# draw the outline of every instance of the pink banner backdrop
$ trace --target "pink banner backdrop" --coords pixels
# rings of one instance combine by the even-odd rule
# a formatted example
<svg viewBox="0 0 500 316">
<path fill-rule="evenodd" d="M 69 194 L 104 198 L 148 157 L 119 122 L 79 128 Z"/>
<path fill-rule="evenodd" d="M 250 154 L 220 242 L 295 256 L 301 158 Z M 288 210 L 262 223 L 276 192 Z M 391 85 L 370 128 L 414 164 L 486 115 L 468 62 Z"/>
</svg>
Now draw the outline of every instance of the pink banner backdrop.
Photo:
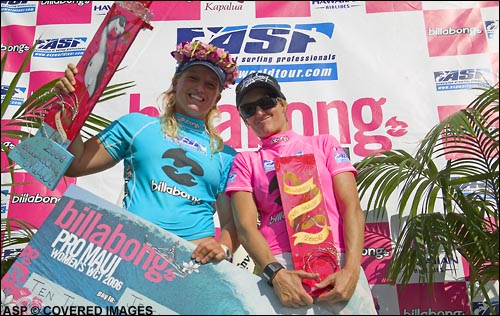
<svg viewBox="0 0 500 316">
<path fill-rule="evenodd" d="M 402 149 L 412 152 L 426 132 L 448 115 L 465 106 L 477 96 L 477 87 L 498 82 L 499 66 L 498 33 L 499 1 L 154 1 L 150 7 L 154 15 L 151 20 L 152 30 L 139 35 L 118 68 L 125 68 L 114 74 L 109 84 L 133 80 L 137 84 L 125 95 L 96 106 L 92 112 L 112 120 L 126 113 L 140 112 L 153 116 L 161 114 L 160 94 L 168 88 L 175 69 L 175 61 L 169 54 L 180 41 L 196 39 L 224 47 L 237 59 L 241 76 L 257 71 L 266 72 L 279 80 L 289 103 L 289 118 L 294 130 L 305 135 L 328 133 L 336 135 L 354 163 L 379 150 Z M 31 61 L 19 82 L 4 120 L 36 89 L 51 79 L 61 76 L 68 63 L 77 64 L 114 2 L 110 1 L 1 1 L 1 29 L 2 55 L 8 51 L 10 56 L 2 79 L 2 96 L 30 47 L 36 45 Z M 482 297 L 468 298 L 468 265 L 458 253 L 450 257 L 428 258 L 435 268 L 436 282 L 430 295 L 426 284 L 420 283 L 418 271 L 407 286 L 389 284 L 385 277 L 400 223 L 395 204 L 389 206 L 381 218 L 367 217 L 363 263 L 379 314 L 430 315 L 489 314 Z M 19 217 L 41 224 L 53 206 L 53 200 L 61 197 L 68 182 L 63 182 L 52 192 L 20 169 L 14 176 L 30 183 L 17 187 L 2 186 L 2 217 Z M 238 150 L 255 150 L 260 143 L 240 118 L 235 106 L 234 87 L 224 91 L 219 105 L 221 115 L 217 126 L 227 144 Z M 71 180 L 81 187 L 113 203 L 118 203 L 122 193 L 122 164 L 99 174 Z M 243 251 L 233 263 L 249 271 L 252 265 Z M 490 284 L 493 301 L 498 313 L 498 279 Z M 2 139 L 3 144 L 11 148 L 18 144 L 10 139 Z M 9 173 L 2 173 L 2 184 L 11 181 Z M 2 152 L 2 171 L 6 165 L 5 156 Z M 447 157 L 436 163 L 445 164 Z"/>
</svg>

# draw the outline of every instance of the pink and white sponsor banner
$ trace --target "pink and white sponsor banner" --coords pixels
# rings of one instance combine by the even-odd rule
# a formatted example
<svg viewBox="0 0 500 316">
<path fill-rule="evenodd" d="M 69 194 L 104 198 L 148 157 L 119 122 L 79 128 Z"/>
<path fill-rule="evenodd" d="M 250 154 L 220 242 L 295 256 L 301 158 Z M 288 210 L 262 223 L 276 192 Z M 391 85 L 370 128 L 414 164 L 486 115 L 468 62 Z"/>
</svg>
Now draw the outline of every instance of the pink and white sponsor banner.
<svg viewBox="0 0 500 316">
<path fill-rule="evenodd" d="M 421 139 L 432 127 L 454 111 L 472 101 L 478 94 L 476 88 L 498 82 L 499 65 L 498 33 L 499 1 L 154 1 L 150 8 L 154 15 L 151 21 L 153 31 L 140 33 L 120 65 L 121 70 L 113 75 L 110 84 L 134 80 L 136 84 L 127 94 L 96 106 L 92 112 L 113 120 L 126 113 L 139 112 L 158 117 L 162 108 L 158 96 L 168 88 L 176 65 L 170 53 L 178 42 L 194 39 L 210 42 L 229 50 L 238 62 L 241 76 L 257 71 L 266 72 L 279 80 L 290 105 L 288 113 L 292 127 L 299 133 L 310 135 L 325 133 L 336 135 L 354 163 L 377 150 L 402 149 L 413 152 Z M 9 51 L 9 58 L 2 81 L 2 92 L 12 79 L 28 49 L 36 44 L 33 56 L 19 84 L 14 102 L 21 102 L 34 90 L 49 80 L 61 75 L 67 63 L 77 64 L 114 1 L 2 1 L 1 28 L 2 55 Z M 447 267 L 434 287 L 435 303 L 427 293 L 427 284 L 419 284 L 417 273 L 408 288 L 388 285 L 384 277 L 398 230 L 397 201 L 387 209 L 384 220 L 367 220 L 363 263 L 380 314 L 407 314 L 412 315 L 485 313 L 480 297 L 471 304 L 467 296 L 466 265 L 459 255 L 449 258 L 432 258 L 429 262 L 445 262 Z M 235 106 L 234 86 L 223 92 L 219 105 L 221 113 L 217 126 L 227 144 L 238 150 L 255 150 L 260 144 L 240 118 Z M 118 203 L 122 193 L 122 163 L 110 170 L 75 180 L 79 186 L 113 203 Z M 23 210 L 17 209 L 10 203 L 2 203 L 2 215 L 28 218 L 39 211 L 34 205 L 26 204 Z M 16 193 L 42 197 L 62 196 L 62 191 L 51 192 L 32 185 L 16 187 Z M 493 301 L 498 305 L 498 282 L 492 284 Z M 236 265 L 249 267 L 247 255 L 242 254 Z M 445 157 L 435 163 L 443 166 L 449 157 Z M 2 139 L 3 144 L 11 144 L 8 139 Z M 20 169 L 21 178 L 27 174 Z"/>
<path fill-rule="evenodd" d="M 365 273 L 370 284 L 381 284 L 388 283 L 386 277 L 390 261 L 393 254 L 393 248 L 389 224 L 388 222 L 381 222 L 377 223 L 366 223 L 365 228 L 365 237 L 362 264 L 365 270 Z"/>
<path fill-rule="evenodd" d="M 70 184 L 76 183 L 75 179 L 65 177 L 59 182 L 54 190 L 49 190 L 31 175 L 24 172 L 16 172 L 14 175 L 14 183 L 23 183 L 23 185 L 16 185 L 11 188 L 10 193 L 8 216 L 21 219 L 30 223 L 36 227 L 40 227 L 57 202 Z"/>
<path fill-rule="evenodd" d="M 399 301 L 399 315 L 465 315 L 470 314 L 469 298 L 467 297 L 466 282 L 446 282 L 444 283 L 434 283 L 430 292 L 428 284 L 418 284 L 398 285 L 397 290 Z"/>
</svg>

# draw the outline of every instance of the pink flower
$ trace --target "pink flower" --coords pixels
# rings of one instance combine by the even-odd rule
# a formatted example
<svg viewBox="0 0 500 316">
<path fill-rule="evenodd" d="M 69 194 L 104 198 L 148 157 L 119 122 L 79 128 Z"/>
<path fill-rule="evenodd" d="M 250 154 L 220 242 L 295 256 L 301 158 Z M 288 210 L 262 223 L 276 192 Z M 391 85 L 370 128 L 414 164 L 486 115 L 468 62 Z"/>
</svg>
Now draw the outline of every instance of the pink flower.
<svg viewBox="0 0 500 316">
<path fill-rule="evenodd" d="M 16 300 L 20 301 L 19 300 L 25 297 L 27 297 L 31 295 L 31 293 L 29 289 L 25 287 L 21 287 L 19 288 L 13 287 L 15 288 L 10 288 L 10 292 Z"/>
<path fill-rule="evenodd" d="M 36 307 L 41 308 L 43 306 L 43 302 L 42 299 L 36 296 L 37 297 L 33 297 L 30 304 L 31 307 Z"/>
<path fill-rule="evenodd" d="M 196 41 L 190 42 L 186 41 L 178 44 L 175 50 L 171 52 L 171 54 L 177 62 L 177 66 L 179 66 L 186 62 L 194 60 L 208 61 L 221 68 L 226 75 L 226 78 L 224 84 L 224 88 L 230 87 L 228 85 L 234 84 L 238 76 L 238 72 L 236 62 L 230 55 L 229 53 L 223 49 L 213 45 Z"/>
<path fill-rule="evenodd" d="M 22 258 L 22 263 L 26 265 L 32 264 L 31 263 L 31 259 L 34 259 L 39 257 L 39 252 L 38 250 L 33 248 L 28 245 L 27 245 L 18 257 Z"/>
<path fill-rule="evenodd" d="M 23 284 L 25 283 L 30 272 L 30 271 L 27 266 L 23 264 L 19 261 L 15 261 L 9 270 L 9 273 L 6 273 L 4 277 L 2 279 L 2 287 L 5 288 L 11 288 L 15 287 L 19 284 Z"/>
</svg>

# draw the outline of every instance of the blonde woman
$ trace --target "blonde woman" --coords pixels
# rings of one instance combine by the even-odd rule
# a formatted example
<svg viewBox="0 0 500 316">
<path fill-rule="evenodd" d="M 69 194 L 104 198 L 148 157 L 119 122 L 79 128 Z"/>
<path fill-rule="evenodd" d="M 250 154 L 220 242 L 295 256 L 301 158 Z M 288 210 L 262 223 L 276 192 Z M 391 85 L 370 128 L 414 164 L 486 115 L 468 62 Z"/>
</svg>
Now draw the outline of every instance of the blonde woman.
<svg viewBox="0 0 500 316">
<path fill-rule="evenodd" d="M 238 73 L 236 63 L 229 53 L 213 45 L 200 42 L 182 42 L 170 53 L 177 60 L 177 67 L 170 88 L 163 93 L 164 113 L 160 118 L 137 113 L 129 113 L 119 118 L 97 135 L 83 142 L 81 137 L 76 138 L 68 149 L 75 157 L 65 175 L 72 178 L 97 173 L 112 167 L 123 160 L 124 189 L 123 208 L 197 245 L 191 257 L 201 263 L 229 259 L 238 245 L 230 204 L 224 193 L 228 173 L 236 151 L 225 144 L 213 125 L 213 119 L 218 113 L 217 104 L 224 89 L 235 83 Z M 65 93 L 74 93 L 75 75 L 79 70 L 70 63 L 65 71 L 65 76 L 58 81 L 56 88 Z M 215 239 L 215 224 L 213 218 L 214 211 L 218 212 L 221 230 L 219 240 Z"/>
</svg>

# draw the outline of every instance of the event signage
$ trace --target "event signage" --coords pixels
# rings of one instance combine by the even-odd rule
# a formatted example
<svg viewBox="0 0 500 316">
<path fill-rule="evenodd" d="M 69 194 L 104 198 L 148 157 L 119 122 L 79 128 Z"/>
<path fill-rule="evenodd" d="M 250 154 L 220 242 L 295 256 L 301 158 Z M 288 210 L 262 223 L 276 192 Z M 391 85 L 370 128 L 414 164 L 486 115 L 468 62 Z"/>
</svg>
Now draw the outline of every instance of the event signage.
<svg viewBox="0 0 500 316">
<path fill-rule="evenodd" d="M 260 277 L 225 260 L 217 263 L 200 264 L 191 258 L 195 245 L 143 219 L 72 184 L 66 191 L 42 225 L 1 280 L 2 290 L 2 311 L 4 315 L 13 314 L 17 311 L 28 312 L 32 314 L 73 314 L 114 315 L 135 314 L 147 315 L 184 314 L 188 315 L 209 314 L 217 315 L 226 314 L 311 314 L 317 307 L 311 306 L 296 309 L 283 306 L 271 287 Z M 326 309 L 315 313 L 327 313 Z"/>
</svg>

